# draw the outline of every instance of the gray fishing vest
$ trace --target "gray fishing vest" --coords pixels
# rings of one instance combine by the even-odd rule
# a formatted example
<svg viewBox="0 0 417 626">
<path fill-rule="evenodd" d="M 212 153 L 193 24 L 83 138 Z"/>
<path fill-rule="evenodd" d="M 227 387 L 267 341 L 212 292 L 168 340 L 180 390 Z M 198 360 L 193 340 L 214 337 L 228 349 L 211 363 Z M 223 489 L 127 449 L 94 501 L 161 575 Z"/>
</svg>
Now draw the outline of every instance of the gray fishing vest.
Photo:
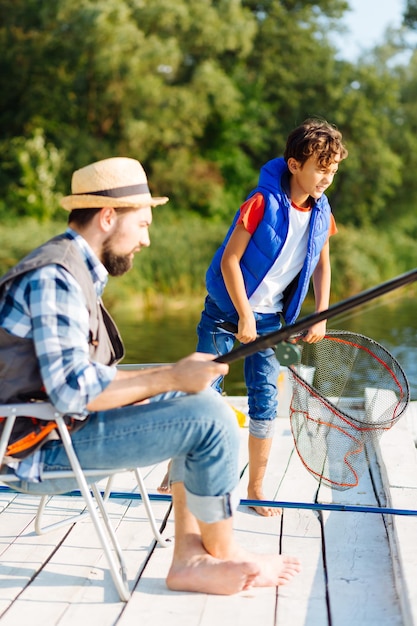
<svg viewBox="0 0 417 626">
<path fill-rule="evenodd" d="M 74 241 L 63 234 L 52 239 L 33 251 L 0 279 L 0 298 L 2 298 L 7 285 L 18 276 L 38 268 L 52 264 L 60 265 L 71 273 L 82 289 L 84 294 L 89 314 L 89 351 L 91 360 L 107 365 L 116 364 L 124 355 L 123 344 L 116 326 L 97 294 L 89 271 Z M 26 401 L 30 399 L 46 398 L 32 339 L 15 337 L 0 327 L 0 402 Z"/>
</svg>

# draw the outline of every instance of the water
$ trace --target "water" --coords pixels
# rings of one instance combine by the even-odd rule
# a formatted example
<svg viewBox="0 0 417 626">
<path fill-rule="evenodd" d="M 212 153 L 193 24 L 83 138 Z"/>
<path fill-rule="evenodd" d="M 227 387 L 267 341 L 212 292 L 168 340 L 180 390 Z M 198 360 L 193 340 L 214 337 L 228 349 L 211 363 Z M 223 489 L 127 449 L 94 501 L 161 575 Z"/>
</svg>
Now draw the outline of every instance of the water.
<svg viewBox="0 0 417 626">
<path fill-rule="evenodd" d="M 328 322 L 328 329 L 348 330 L 368 336 L 381 344 L 394 355 L 406 373 L 410 386 L 411 400 L 417 400 L 417 321 L 415 296 L 404 294 L 404 289 L 374 300 Z M 195 350 L 196 340 L 196 326 L 200 317 L 200 309 L 197 302 L 191 309 L 186 307 L 174 309 L 173 307 L 144 315 L 136 315 L 132 313 L 128 315 L 114 314 L 125 344 L 126 352 L 125 363 L 155 363 L 176 361 Z M 225 380 L 225 391 L 230 395 L 245 395 L 246 391 L 243 379 L 243 363 L 239 361 L 231 365 L 229 374 Z M 308 315 L 310 311 L 303 311 L 302 315 Z"/>
</svg>

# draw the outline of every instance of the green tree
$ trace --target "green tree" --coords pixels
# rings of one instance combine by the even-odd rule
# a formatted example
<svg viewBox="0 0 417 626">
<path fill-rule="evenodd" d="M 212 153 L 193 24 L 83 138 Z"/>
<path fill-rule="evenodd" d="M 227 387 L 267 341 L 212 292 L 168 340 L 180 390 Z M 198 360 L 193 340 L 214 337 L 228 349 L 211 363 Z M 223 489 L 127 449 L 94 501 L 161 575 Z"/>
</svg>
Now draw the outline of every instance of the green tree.
<svg viewBox="0 0 417 626">
<path fill-rule="evenodd" d="M 408 27 L 412 29 L 417 30 L 417 0 L 407 0 L 406 6 L 404 14 L 404 24 Z"/>
<path fill-rule="evenodd" d="M 42 129 L 36 129 L 30 138 L 17 137 L 12 139 L 10 143 L 11 149 L 11 158 L 14 168 L 18 170 L 17 175 L 7 187 L 6 193 L 0 200 L 0 214 L 4 220 L 10 221 L 17 217 L 27 216 L 41 221 L 45 221 L 54 217 L 61 195 L 56 188 L 56 178 L 62 166 L 63 156 L 55 146 L 46 142 Z"/>
<path fill-rule="evenodd" d="M 168 194 L 174 208 L 222 218 L 231 215 L 256 181 L 261 163 L 282 153 L 287 133 L 309 115 L 319 115 L 336 124 L 343 132 L 350 153 L 329 193 L 337 218 L 354 225 L 390 223 L 397 215 L 387 215 L 386 206 L 395 198 L 401 197 L 402 214 L 408 213 L 401 191 L 403 181 L 408 181 L 413 193 L 417 193 L 408 173 L 405 158 L 414 163 L 414 65 L 400 69 L 392 63 L 399 49 L 391 44 L 355 65 L 338 59 L 328 32 L 334 33 L 349 4 L 344 0 L 163 0 L 0 0 L 0 153 L 2 157 L 0 184 L 3 199 L 12 190 L 16 194 L 23 182 L 34 185 L 18 154 L 39 129 L 45 143 L 67 159 L 52 169 L 57 182 L 53 188 L 67 194 L 71 171 L 89 161 L 116 154 L 136 155 L 145 165 L 154 193 Z M 20 195 L 16 210 L 23 211 L 24 195 Z M 416 4 L 410 0 L 408 11 Z"/>
<path fill-rule="evenodd" d="M 224 184 L 214 162 L 193 164 L 193 156 L 201 151 L 200 143 L 212 119 L 233 118 L 239 106 L 240 95 L 227 71 L 232 59 L 244 54 L 250 48 L 254 27 L 252 17 L 237 1 L 223 0 L 219 2 L 179 1 L 175 3 L 159 0 L 150 2 L 110 0 L 49 0 L 45 2 L 13 2 L 4 0 L 0 5 L 1 28 L 0 39 L 10 52 L 2 61 L 3 93 L 8 93 L 0 113 L 0 126 L 9 128 L 4 138 L 25 135 L 36 127 L 43 128 L 47 137 L 66 152 L 70 164 L 64 174 L 66 178 L 73 166 L 80 166 L 89 160 L 120 152 L 136 155 L 146 164 L 154 164 L 163 184 L 169 182 L 158 163 L 163 162 L 168 168 L 176 162 L 179 148 L 187 152 L 188 171 L 183 172 L 184 185 L 176 200 L 189 208 L 188 195 L 202 197 L 198 192 L 206 176 L 208 182 L 205 199 L 198 208 L 204 212 L 218 195 Z M 7 76 L 12 74 L 17 58 L 22 69 L 21 77 L 7 90 Z M 152 176 L 154 191 L 158 192 L 159 176 Z M 162 190 L 176 197 L 176 186 Z M 18 112 L 10 125 L 12 105 Z"/>
</svg>

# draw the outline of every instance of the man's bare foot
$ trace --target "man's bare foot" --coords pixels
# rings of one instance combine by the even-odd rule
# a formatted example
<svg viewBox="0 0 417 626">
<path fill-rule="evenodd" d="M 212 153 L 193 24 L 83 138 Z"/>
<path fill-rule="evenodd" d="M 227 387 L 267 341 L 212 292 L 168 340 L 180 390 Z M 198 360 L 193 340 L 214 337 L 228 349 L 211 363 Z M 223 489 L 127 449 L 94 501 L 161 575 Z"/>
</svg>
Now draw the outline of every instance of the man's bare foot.
<svg viewBox="0 0 417 626">
<path fill-rule="evenodd" d="M 166 581 L 169 589 L 180 591 L 188 591 L 221 595 L 231 595 L 248 589 L 252 587 L 262 587 L 281 586 L 289 582 L 301 569 L 300 563 L 297 558 L 285 555 L 247 553 L 243 551 L 236 559 L 226 560 L 217 559 L 202 551 L 198 550 L 196 554 L 183 562 L 173 561 Z"/>
<path fill-rule="evenodd" d="M 266 506 L 260 506 L 250 505 L 249 508 L 255 511 L 259 515 L 268 517 L 275 516 L 280 516 L 282 513 L 282 509 L 278 507 Z M 248 500 L 265 500 L 262 493 L 258 493 L 252 492 L 248 490 Z"/>
<path fill-rule="evenodd" d="M 157 487 L 157 491 L 162 494 L 170 494 L 171 492 L 169 481 L 169 477 L 170 463 L 168 465 L 167 471 L 159 486 Z"/>
<path fill-rule="evenodd" d="M 167 587 L 172 590 L 205 593 L 219 595 L 232 595 L 248 589 L 257 584 L 258 578 L 263 576 L 261 570 L 255 562 L 224 560 L 217 559 L 206 553 L 201 553 L 180 564 L 176 563 L 172 564 L 166 580 Z"/>
<path fill-rule="evenodd" d="M 302 569 L 299 560 L 295 557 L 285 555 L 263 554 L 252 554 L 251 556 L 255 558 L 257 565 L 261 568 L 261 572 L 256 579 L 253 586 L 258 587 L 266 587 L 283 585 L 289 582 Z"/>
</svg>

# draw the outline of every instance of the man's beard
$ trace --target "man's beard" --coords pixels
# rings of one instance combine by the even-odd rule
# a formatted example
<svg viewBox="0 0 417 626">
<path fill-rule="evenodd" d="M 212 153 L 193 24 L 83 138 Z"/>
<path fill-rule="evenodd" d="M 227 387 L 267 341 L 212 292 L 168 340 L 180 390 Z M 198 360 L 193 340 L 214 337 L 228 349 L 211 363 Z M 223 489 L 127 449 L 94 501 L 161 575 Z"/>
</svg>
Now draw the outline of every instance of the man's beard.
<svg viewBox="0 0 417 626">
<path fill-rule="evenodd" d="M 118 255 L 113 252 L 111 244 L 113 239 L 110 237 L 103 243 L 102 256 L 102 262 L 110 276 L 121 276 L 131 269 L 133 262 L 131 255 Z"/>
</svg>

